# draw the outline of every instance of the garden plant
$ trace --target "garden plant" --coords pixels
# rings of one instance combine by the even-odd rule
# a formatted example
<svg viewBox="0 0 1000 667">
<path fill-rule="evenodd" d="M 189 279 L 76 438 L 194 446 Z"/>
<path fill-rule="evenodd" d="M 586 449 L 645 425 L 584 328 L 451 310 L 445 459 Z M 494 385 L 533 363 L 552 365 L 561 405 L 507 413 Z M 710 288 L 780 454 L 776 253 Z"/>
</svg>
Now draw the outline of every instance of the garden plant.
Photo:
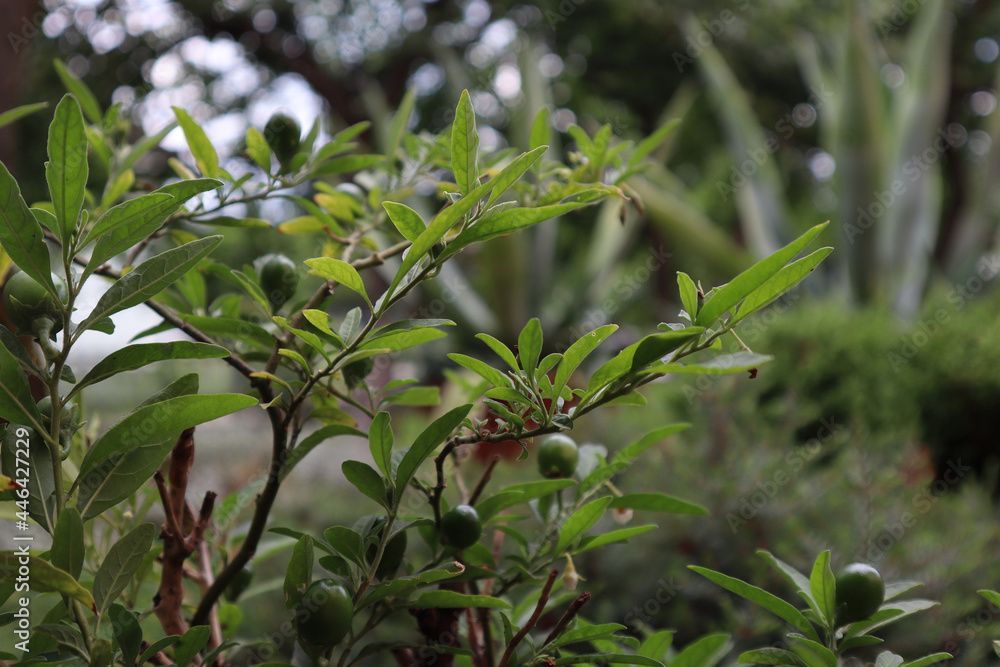
<svg viewBox="0 0 1000 667">
<path fill-rule="evenodd" d="M 753 374 L 771 357 L 751 351 L 736 335 L 736 326 L 803 280 L 831 251 L 826 247 L 798 257 L 825 227 L 819 224 L 721 286 L 708 289 L 679 272 L 681 311 L 674 322 L 652 323 L 638 340 L 615 343 L 616 325 L 601 326 L 557 349 L 546 341 L 538 318 L 524 322 L 514 347 L 482 333 L 483 359 L 453 352 L 447 391 L 401 377 L 382 384 L 367 379 L 376 362 L 446 337 L 449 320 L 407 317 L 406 297 L 465 249 L 610 199 L 641 208 L 628 183 L 673 127 L 665 126 L 639 143 L 617 140 L 608 125 L 591 135 L 576 125 L 568 129 L 576 148 L 563 159 L 549 150 L 552 127 L 546 110 L 537 113 L 527 150 L 482 151 L 470 96 L 462 93 L 450 130 L 436 136 L 407 130 L 415 98 L 408 94 L 386 129 L 382 153 L 359 152 L 367 121 L 326 136 L 318 122 L 304 135 L 286 115 L 246 132 L 244 170 L 227 169 L 201 126 L 183 109 L 161 134 L 136 139 L 117 105 L 104 110 L 87 87 L 60 68 L 69 92 L 54 109 L 44 172 L 51 200 L 27 204 L 9 170 L 0 164 L 0 243 L 11 272 L 2 298 L 12 329 L 0 328 L 0 404 L 4 506 L 23 540 L 0 552 L 0 597 L 13 609 L 0 618 L 15 641 L 1 657 L 22 664 L 252 664 L 551 665 L 556 664 L 713 665 L 729 651 L 727 634 L 708 635 L 678 652 L 667 629 L 631 636 L 622 625 L 589 618 L 573 558 L 653 531 L 655 524 L 627 525 L 632 511 L 705 514 L 703 507 L 661 492 L 624 492 L 611 482 L 647 451 L 687 426 L 666 423 L 631 444 L 576 445 L 574 424 L 608 405 L 643 405 L 642 387 L 674 374 Z M 878 641 L 868 633 L 931 603 L 895 601 L 910 585 L 887 584 L 884 603 L 839 617 L 839 588 L 824 552 L 808 579 L 771 557 L 810 605 L 802 613 L 768 593 L 705 569 L 698 572 L 773 612 L 796 628 L 788 650 L 755 652 L 750 659 L 767 664 L 836 665 L 844 651 Z M 332 525 L 317 534 L 269 521 L 283 483 L 308 455 L 312 460 L 351 438 L 366 438 L 370 457 L 346 459 L 341 472 L 368 513 L 352 525 Z M 268 470 L 240 494 L 194 498 L 186 491 L 199 443 L 196 427 L 241 411 L 262 411 L 268 420 L 271 457 Z M 228 365 L 243 379 L 239 392 L 201 394 L 198 374 L 183 375 L 138 401 L 121 396 L 122 409 L 113 425 L 91 426 L 85 400 L 88 391 L 125 373 L 174 358 Z M 263 643 L 236 639 L 237 603 L 253 577 L 253 560 L 267 532 L 294 539 L 279 591 L 286 609 L 274 613 L 272 634 Z M 213 251 L 268 223 L 248 213 L 268 199 L 297 205 L 301 214 L 267 231 L 307 237 L 316 251 L 299 263 L 277 251 L 240 267 L 213 258 Z M 114 332 L 113 316 L 133 307 L 151 311 L 158 321 L 140 337 L 79 374 L 68 363 L 85 332 Z M 480 468 L 458 463 L 461 448 L 513 440 L 539 449 L 531 477 L 504 485 L 492 481 L 497 459 Z M 133 170 L 175 125 L 183 131 L 193 163 L 170 158 L 174 176 L 156 189 Z M 434 409 L 415 437 L 403 439 L 392 417 L 409 406 Z M 409 635 L 385 637 L 380 626 L 409 616 Z M 91 281 L 107 287 L 91 308 L 80 295 Z M 244 533 L 232 531 L 231 517 L 245 508 L 251 517 Z M 174 342 L 142 342 L 142 336 L 166 330 L 179 334 Z M 0 125 L 39 109 L 31 107 L 0 116 Z M 33 548 L 32 535 L 52 537 L 50 549 Z M 601 521 L 611 509 L 626 525 Z M 740 349 L 726 353 L 721 342 L 731 337 Z"/>
</svg>

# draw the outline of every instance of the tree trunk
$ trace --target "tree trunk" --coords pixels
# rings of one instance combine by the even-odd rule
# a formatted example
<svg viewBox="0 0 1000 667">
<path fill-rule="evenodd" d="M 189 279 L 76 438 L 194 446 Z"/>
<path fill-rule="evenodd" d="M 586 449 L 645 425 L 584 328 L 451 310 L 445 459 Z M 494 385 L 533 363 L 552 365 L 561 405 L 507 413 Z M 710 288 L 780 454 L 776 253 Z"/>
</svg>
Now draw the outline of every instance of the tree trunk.
<svg viewBox="0 0 1000 667">
<path fill-rule="evenodd" d="M 42 6 L 41 0 L 1 0 L 0 5 L 0 90 L 0 114 L 23 103 L 21 99 L 23 81 L 27 66 L 30 49 L 35 38 L 41 31 L 41 24 L 46 14 Z M 0 128 L 0 159 L 16 177 L 17 175 L 17 135 L 16 124 Z"/>
</svg>

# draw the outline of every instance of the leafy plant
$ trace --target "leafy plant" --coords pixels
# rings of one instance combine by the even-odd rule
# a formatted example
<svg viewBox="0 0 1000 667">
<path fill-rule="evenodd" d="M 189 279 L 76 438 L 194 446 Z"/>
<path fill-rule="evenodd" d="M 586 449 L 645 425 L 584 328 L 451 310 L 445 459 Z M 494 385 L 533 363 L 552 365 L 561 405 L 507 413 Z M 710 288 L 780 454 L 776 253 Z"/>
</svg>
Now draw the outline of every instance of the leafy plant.
<svg viewBox="0 0 1000 667">
<path fill-rule="evenodd" d="M 936 605 L 933 601 L 920 599 L 902 600 L 896 599 L 922 584 L 917 582 L 903 581 L 885 585 L 884 601 L 880 606 L 865 609 L 860 618 L 851 622 L 843 622 L 843 609 L 838 603 L 845 597 L 837 589 L 837 584 L 846 585 L 843 573 L 835 578 L 830 566 L 831 556 L 829 550 L 819 554 L 808 577 L 763 549 L 757 553 L 779 572 L 807 603 L 807 608 L 802 610 L 769 592 L 740 580 L 703 567 L 688 566 L 694 571 L 713 582 L 761 607 L 791 625 L 796 630 L 787 634 L 788 644 L 786 648 L 770 646 L 745 652 L 739 656 L 738 662 L 801 667 L 834 667 L 840 663 L 844 652 L 881 643 L 881 639 L 871 633 L 878 629 Z M 908 661 L 886 650 L 876 658 L 876 664 L 914 667 L 934 664 L 953 657 L 947 653 L 937 653 Z M 872 591 L 865 589 L 865 603 L 871 602 Z M 855 612 L 865 605 L 856 605 Z"/>
<path fill-rule="evenodd" d="M 390 319 L 390 311 L 464 249 L 612 198 L 625 200 L 626 182 L 668 130 L 636 145 L 615 141 L 608 126 L 591 137 L 577 127 L 569 129 L 581 150 L 568 164 L 544 158 L 551 130 L 543 110 L 527 151 L 481 152 L 469 93 L 462 94 L 451 131 L 438 136 L 407 131 L 413 95 L 406 98 L 386 129 L 386 152 L 358 152 L 368 122 L 343 129 L 324 142 L 318 122 L 300 141 L 247 130 L 245 163 L 225 161 L 190 114 L 174 109 L 194 165 L 170 159 L 177 179 L 142 195 L 133 166 L 173 128 L 128 144 L 129 124 L 116 105 L 103 112 L 84 83 L 67 76 L 72 91 L 57 106 L 50 128 L 46 173 L 51 201 L 28 206 L 6 166 L 0 172 L 0 245 L 13 263 L 45 291 L 46 325 L 15 333 L 0 327 L 0 406 L 7 507 L 26 530 L 30 519 L 52 537 L 52 548 L 27 556 L 33 594 L 57 593 L 61 598 L 17 650 L 51 662 L 82 659 L 92 665 L 211 662 L 254 647 L 229 642 L 222 623 L 238 624 L 237 610 L 220 599 L 246 578 L 249 561 L 272 546 L 263 540 L 267 530 L 295 541 L 281 585 L 292 628 L 274 640 L 289 660 L 296 651 L 319 664 L 353 665 L 385 651 L 406 664 L 573 664 L 597 661 L 659 666 L 669 653 L 670 636 L 654 632 L 642 642 L 619 633 L 625 626 L 587 623 L 579 614 L 590 594 L 577 594 L 573 556 L 648 533 L 653 523 L 605 531 L 598 525 L 608 509 L 704 515 L 699 505 L 661 493 L 623 493 L 609 482 L 645 451 L 686 426 L 664 425 L 618 451 L 581 446 L 571 476 L 516 482 L 488 493 L 493 465 L 455 494 L 446 482 L 465 474 L 450 464 L 460 448 L 480 442 L 519 441 L 571 430 L 579 419 L 606 405 L 644 403 L 640 388 L 669 374 L 739 374 L 771 360 L 742 344 L 739 353 L 719 354 L 723 335 L 806 277 L 831 249 L 796 258 L 822 230 L 822 224 L 717 288 L 704 290 L 683 272 L 677 277 L 684 309 L 679 317 L 610 356 L 597 352 L 617 328 L 608 324 L 585 334 L 561 352 L 548 353 L 538 318 L 524 324 L 514 349 L 486 334 L 478 335 L 503 364 L 452 352 L 448 357 L 478 380 L 454 375 L 455 395 L 412 440 L 398 446 L 390 411 L 442 402 L 438 390 L 404 378 L 379 386 L 365 383 L 373 357 L 392 357 L 445 336 L 448 319 Z M 263 409 L 270 425 L 271 459 L 267 472 L 243 492 L 256 500 L 245 535 L 229 529 L 241 499 L 207 493 L 197 509 L 185 497 L 200 425 L 254 406 Z M 353 527 L 334 525 L 315 535 L 268 523 L 279 489 L 311 450 L 343 436 L 367 437 L 372 461 L 345 460 L 342 474 L 374 512 Z M 123 373 L 172 359 L 219 360 L 243 377 L 241 393 L 200 394 L 197 374 L 183 375 L 138 403 L 102 432 L 84 422 L 87 392 Z M 239 268 L 211 258 L 225 236 L 201 234 L 207 226 L 241 233 L 270 225 L 248 213 L 274 197 L 298 206 L 303 215 L 279 224 L 276 231 L 311 238 L 317 251 L 303 262 L 318 284 L 297 301 L 293 264 L 274 258 Z M 162 320 L 141 335 L 174 329 L 192 341 L 131 344 L 106 356 L 79 379 L 68 362 L 83 333 L 114 331 L 113 315 L 143 305 Z M 385 643 L 372 638 L 381 623 L 405 611 L 417 618 L 416 638 Z M 405 532 L 418 533 L 429 553 L 409 554 L 403 575 L 381 565 L 398 551 Z M 717 634 L 686 648 L 692 664 L 715 664 L 728 640 Z M 22 555 L 0 551 L 0 581 L 7 600 L 14 591 Z M 83 286 L 101 279 L 108 287 L 89 312 L 81 313 Z M 544 637 L 532 635 L 542 614 L 560 607 L 563 616 Z M 436 214 L 423 216 L 417 190 L 435 192 Z M 325 639 L 310 612 L 333 619 L 336 638 Z M 102 186 L 90 182 L 90 160 L 109 176 Z M 158 499 L 164 519 L 157 532 L 150 511 Z M 493 420 L 472 418 L 475 403 L 486 406 Z M 552 595 L 562 560 L 564 595 Z M 361 272 L 377 268 L 385 281 L 365 280 Z M 32 380 L 49 401 L 37 405 Z M 202 582 L 198 590 L 184 586 L 186 577 Z"/>
</svg>

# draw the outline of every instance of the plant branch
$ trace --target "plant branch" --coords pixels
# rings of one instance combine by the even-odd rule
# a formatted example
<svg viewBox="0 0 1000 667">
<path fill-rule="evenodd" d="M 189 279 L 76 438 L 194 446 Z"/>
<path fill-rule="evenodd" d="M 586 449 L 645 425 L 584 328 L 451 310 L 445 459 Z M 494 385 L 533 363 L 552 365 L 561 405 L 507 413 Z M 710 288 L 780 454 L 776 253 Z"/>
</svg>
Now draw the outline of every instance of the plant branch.
<svg viewBox="0 0 1000 667">
<path fill-rule="evenodd" d="M 549 598 L 550 593 L 558 574 L 558 570 L 553 569 L 549 574 L 547 579 L 543 587 L 538 601 L 532 615 L 522 628 L 514 635 L 505 650 L 498 667 L 507 667 L 514 652 L 517 646 L 530 631 L 534 628 L 542 614 Z"/>
<path fill-rule="evenodd" d="M 501 459 L 500 455 L 494 455 L 488 464 L 481 477 L 468 500 L 468 505 L 474 505 L 490 480 L 495 469 Z"/>
<path fill-rule="evenodd" d="M 542 645 L 544 647 L 556 639 L 567 628 L 569 624 L 591 597 L 590 592 L 583 592 L 576 598 L 572 602 L 546 638 Z"/>
</svg>

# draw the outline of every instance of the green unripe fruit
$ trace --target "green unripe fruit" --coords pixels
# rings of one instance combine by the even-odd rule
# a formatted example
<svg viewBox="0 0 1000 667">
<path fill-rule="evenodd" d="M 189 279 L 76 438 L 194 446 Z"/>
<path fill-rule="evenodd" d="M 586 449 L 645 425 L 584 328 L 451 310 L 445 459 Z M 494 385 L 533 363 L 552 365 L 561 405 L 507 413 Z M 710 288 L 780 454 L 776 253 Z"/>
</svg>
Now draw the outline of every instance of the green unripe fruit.
<svg viewBox="0 0 1000 667">
<path fill-rule="evenodd" d="M 343 369 L 343 374 L 345 381 L 349 387 L 354 388 L 360 385 L 364 380 L 372 371 L 374 367 L 374 357 L 368 357 L 348 364 Z"/>
<path fill-rule="evenodd" d="M 247 564 L 239 571 L 226 589 L 225 594 L 226 599 L 230 602 L 236 602 L 244 591 L 248 588 L 253 579 L 253 570 L 251 565 Z"/>
<path fill-rule="evenodd" d="M 538 448 L 538 464 L 540 473 L 545 477 L 554 478 L 563 478 L 572 476 L 576 469 L 579 457 L 578 447 L 574 440 L 563 434 L 555 434 L 545 439 Z"/>
<path fill-rule="evenodd" d="M 9 320 L 22 335 L 38 335 L 41 320 L 48 319 L 51 323 L 50 335 L 53 336 L 61 330 L 63 325 L 62 309 L 45 287 L 20 270 L 9 278 L 3 292 L 3 302 Z M 64 305 L 68 298 L 67 287 L 62 279 L 53 274 L 52 279 L 60 300 Z"/>
<path fill-rule="evenodd" d="M 842 569 L 836 576 L 836 601 L 837 617 L 836 621 L 839 626 L 867 619 L 877 612 L 885 598 L 885 586 L 883 578 L 876 569 L 869 565 L 861 563 L 853 563 Z"/>
<path fill-rule="evenodd" d="M 259 257 L 254 263 L 258 274 L 260 285 L 267 299 L 276 311 L 293 296 L 298 286 L 299 278 L 296 264 L 285 255 L 271 253 Z"/>
<path fill-rule="evenodd" d="M 71 405 L 64 404 L 60 414 L 60 431 L 71 435 L 76 429 L 76 423 Z M 42 423 L 46 429 L 50 428 L 52 409 L 52 402 L 50 396 L 45 396 L 37 402 L 36 406 L 42 417 Z"/>
<path fill-rule="evenodd" d="M 279 112 L 272 115 L 265 126 L 264 134 L 269 146 L 278 158 L 282 167 L 282 171 L 286 171 L 299 148 L 301 135 L 301 127 L 295 118 L 283 112 Z"/>
<path fill-rule="evenodd" d="M 441 519 L 441 525 L 442 543 L 460 549 L 464 549 L 478 542 L 482 533 L 482 524 L 476 510 L 470 505 L 462 504 L 456 506 L 447 512 Z"/>
<path fill-rule="evenodd" d="M 407 546 L 407 536 L 404 530 L 392 537 L 385 546 L 381 559 L 375 573 L 376 577 L 383 578 L 395 574 L 398 570 L 403 560 Z M 380 516 L 374 522 L 370 534 L 381 540 L 387 520 L 386 516 Z M 377 544 L 370 544 L 366 550 L 366 559 L 370 564 L 374 559 L 377 552 Z"/>
<path fill-rule="evenodd" d="M 298 636 L 304 643 L 324 649 L 328 649 L 340 643 L 351 629 L 354 613 L 354 607 L 351 597 L 343 586 L 330 579 L 316 580 L 308 587 L 296 608 L 296 626 Z"/>
</svg>

